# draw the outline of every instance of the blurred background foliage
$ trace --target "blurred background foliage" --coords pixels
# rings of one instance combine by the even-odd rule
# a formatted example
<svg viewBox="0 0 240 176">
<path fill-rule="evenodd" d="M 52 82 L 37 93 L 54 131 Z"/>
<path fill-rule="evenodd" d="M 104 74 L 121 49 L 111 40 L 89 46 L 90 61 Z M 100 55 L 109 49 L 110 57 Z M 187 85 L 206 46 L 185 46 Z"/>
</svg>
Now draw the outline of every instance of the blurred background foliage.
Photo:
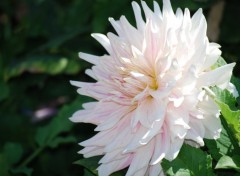
<svg viewBox="0 0 240 176">
<path fill-rule="evenodd" d="M 92 100 L 77 94 L 74 87 L 69 84 L 69 80 L 93 81 L 84 74 L 84 70 L 92 65 L 78 58 L 79 51 L 100 55 L 105 53 L 101 46 L 91 38 L 90 34 L 95 32 L 106 33 L 113 30 L 108 21 L 108 16 L 117 19 L 123 14 L 128 18 L 131 23 L 135 24 L 130 0 L 33 0 L 0 0 L 0 7 L 0 176 L 22 175 L 57 176 L 92 175 L 85 169 L 72 163 L 83 156 L 76 154 L 80 148 L 77 143 L 93 135 L 94 126 L 83 124 L 72 124 L 68 119 L 74 111 L 81 108 L 81 103 Z M 219 28 L 220 33 L 217 42 L 222 45 L 223 57 L 229 62 L 237 62 L 240 57 L 240 20 L 239 16 L 240 0 L 226 0 Z M 188 7 L 193 12 L 202 7 L 207 18 L 211 9 L 220 0 L 172 0 L 173 7 Z M 235 76 L 239 77 L 240 72 L 238 63 L 234 71 Z M 148 5 L 152 6 L 152 0 L 147 0 Z"/>
</svg>

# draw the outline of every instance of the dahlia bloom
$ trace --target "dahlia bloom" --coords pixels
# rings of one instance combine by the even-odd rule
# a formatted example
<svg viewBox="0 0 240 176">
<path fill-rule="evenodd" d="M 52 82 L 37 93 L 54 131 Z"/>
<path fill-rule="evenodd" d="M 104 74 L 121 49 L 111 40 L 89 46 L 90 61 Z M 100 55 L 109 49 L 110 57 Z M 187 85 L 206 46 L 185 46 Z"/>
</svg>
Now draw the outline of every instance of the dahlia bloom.
<svg viewBox="0 0 240 176">
<path fill-rule="evenodd" d="M 145 21 L 142 17 L 140 7 L 136 2 L 132 2 L 137 27 L 132 26 L 123 15 L 117 22 L 113 18 L 108 19 L 118 34 L 108 33 L 106 37 L 102 34 L 91 34 L 105 48 L 108 54 L 101 56 L 96 56 L 84 53 L 80 53 L 81 58 L 93 64 L 91 69 L 86 70 L 86 74 L 95 79 L 94 83 L 71 81 L 72 85 L 79 87 L 78 93 L 96 99 L 96 101 L 83 104 L 84 109 L 76 112 L 70 119 L 74 122 L 95 123 L 97 134 L 93 137 L 79 144 L 86 147 L 79 152 L 86 157 L 104 155 L 99 162 L 98 172 L 100 176 L 107 176 L 114 172 L 129 166 L 126 176 L 142 176 L 146 175 L 155 176 L 163 174 L 160 164 L 163 158 L 170 160 L 175 159 L 185 141 L 191 141 L 200 146 L 204 145 L 203 138 L 214 139 L 220 138 L 221 124 L 219 117 L 220 111 L 213 99 L 214 94 L 208 87 L 215 86 L 224 89 L 233 90 L 230 80 L 234 63 L 221 66 L 216 68 L 216 63 L 222 53 L 218 44 L 209 42 L 206 33 L 207 26 L 205 18 L 200 8 L 191 18 L 188 8 L 183 11 L 179 8 L 174 14 L 169 0 L 163 0 L 162 12 L 158 5 L 155 1 L 153 11 L 141 0 L 141 4 L 145 15 Z"/>
</svg>

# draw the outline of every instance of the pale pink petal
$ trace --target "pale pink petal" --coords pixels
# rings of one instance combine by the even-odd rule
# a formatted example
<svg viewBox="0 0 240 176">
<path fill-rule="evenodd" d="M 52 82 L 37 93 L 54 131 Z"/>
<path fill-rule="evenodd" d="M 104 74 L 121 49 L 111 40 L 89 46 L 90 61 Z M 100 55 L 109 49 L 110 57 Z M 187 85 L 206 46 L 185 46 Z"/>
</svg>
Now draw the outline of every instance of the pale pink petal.
<svg viewBox="0 0 240 176">
<path fill-rule="evenodd" d="M 233 68 L 235 65 L 235 63 L 231 63 L 233 64 L 228 64 L 221 67 L 217 68 L 214 70 L 207 72 L 204 73 L 200 75 L 198 83 L 198 87 L 199 85 L 200 87 L 204 85 L 207 86 L 212 86 L 216 85 L 225 86 L 222 88 L 226 88 L 230 80 L 232 73 Z M 220 75 L 222 76 L 219 76 Z"/>
<path fill-rule="evenodd" d="M 160 164 L 156 164 L 152 166 L 150 166 L 149 170 L 149 174 L 147 175 L 152 176 L 165 176 L 165 175 Z"/>
<path fill-rule="evenodd" d="M 112 53 L 112 50 L 109 40 L 105 35 L 101 34 L 93 33 L 95 34 L 90 35 L 97 40 L 107 51 L 109 54 Z"/>
<path fill-rule="evenodd" d="M 154 147 L 153 141 L 152 141 L 147 145 L 145 145 L 139 148 L 135 153 L 133 159 L 126 175 L 127 176 L 129 176 L 133 175 L 139 171 L 143 173 L 145 173 L 147 169 L 149 164 L 149 162 L 152 156 Z M 145 170 L 145 172 L 142 172 L 141 170 L 141 169 Z"/>
<path fill-rule="evenodd" d="M 151 163 L 149 164 L 154 165 L 159 164 L 166 155 L 167 151 L 168 152 L 170 144 L 170 138 L 169 133 L 166 128 L 167 127 L 163 127 L 163 131 L 155 137 L 155 146 L 154 151 L 151 161 Z"/>
<path fill-rule="evenodd" d="M 134 12 L 135 17 L 137 25 L 137 29 L 142 32 L 144 29 L 145 23 L 142 17 L 141 12 L 140 6 L 134 1 L 133 0 L 132 5 Z"/>
<path fill-rule="evenodd" d="M 175 138 L 170 145 L 170 147 L 167 154 L 166 154 L 165 158 L 170 161 L 171 161 L 176 158 L 178 154 L 180 151 L 182 145 L 184 141 L 184 140 L 177 138 Z"/>
<path fill-rule="evenodd" d="M 132 158 L 132 155 L 125 155 L 127 156 L 123 158 L 118 160 L 114 160 L 114 161 L 102 164 L 97 168 L 99 176 L 108 176 L 112 173 L 119 170 L 126 168 L 131 162 Z"/>
<path fill-rule="evenodd" d="M 205 136 L 205 129 L 202 123 L 198 122 L 196 119 L 192 119 L 191 121 L 190 119 L 189 125 L 191 126 L 191 130 L 190 128 L 185 138 L 188 139 L 192 140 L 196 142 L 201 146 L 205 146 L 204 145 L 203 137 Z"/>
</svg>

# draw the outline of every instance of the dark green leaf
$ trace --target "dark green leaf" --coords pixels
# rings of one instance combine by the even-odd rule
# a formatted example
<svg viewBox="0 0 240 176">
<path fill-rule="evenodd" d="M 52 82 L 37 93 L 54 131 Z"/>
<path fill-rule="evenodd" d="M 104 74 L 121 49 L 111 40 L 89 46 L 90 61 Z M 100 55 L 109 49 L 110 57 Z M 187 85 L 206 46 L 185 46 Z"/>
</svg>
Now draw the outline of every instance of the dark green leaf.
<svg viewBox="0 0 240 176">
<path fill-rule="evenodd" d="M 16 143 L 6 143 L 3 148 L 3 150 L 0 154 L 0 175 L 8 176 L 9 175 L 8 173 L 15 163 L 16 164 L 21 159 L 23 152 L 22 146 L 20 144 Z"/>
<path fill-rule="evenodd" d="M 95 169 L 99 166 L 98 162 L 100 159 L 100 158 L 98 155 L 97 157 L 85 158 L 79 160 L 74 162 L 74 164 L 76 164 L 82 166 L 90 171 L 94 174 L 97 175 L 97 170 Z"/>
<path fill-rule="evenodd" d="M 69 40 L 72 39 L 81 33 L 86 32 L 86 28 L 82 28 L 78 29 L 74 31 L 58 36 L 53 39 L 52 39 L 48 42 L 38 48 L 37 50 L 41 50 L 52 49 L 60 47 L 60 46 Z"/>
<path fill-rule="evenodd" d="M 162 165 L 164 171 L 167 175 L 174 176 L 184 176 L 204 176 L 202 175 L 210 176 L 214 175 L 213 171 L 212 170 L 212 158 L 200 149 L 195 148 L 188 145 L 183 145 L 179 154 L 175 160 L 171 161 L 163 160 Z"/>
<path fill-rule="evenodd" d="M 4 154 L 8 163 L 11 165 L 14 164 L 19 161 L 23 153 L 23 150 L 21 145 L 17 143 L 6 143 L 4 146 L 3 151 L 4 149 Z"/>
<path fill-rule="evenodd" d="M 84 175 L 82 176 L 95 176 L 97 175 L 91 172 L 87 169 L 84 169 Z"/>
<path fill-rule="evenodd" d="M 71 104 L 69 105 L 64 106 L 60 111 L 57 116 L 53 118 L 51 122 L 47 125 L 38 129 L 36 135 L 35 139 L 37 143 L 40 147 L 52 145 L 52 142 L 55 141 L 55 142 L 59 140 L 61 138 L 55 139 L 57 137 L 64 132 L 67 132 L 72 128 L 73 124 L 74 123 L 70 122 L 69 117 L 77 110 L 81 108 L 82 103 L 90 99 L 88 99 L 81 97 L 80 97 Z"/>
<path fill-rule="evenodd" d="M 32 56 L 28 58 L 21 62 L 15 64 L 9 67 L 5 70 L 5 79 L 9 79 L 9 78 L 17 76 L 23 73 L 23 72 L 38 73 L 46 73 L 54 75 L 62 72 L 66 67 L 68 63 L 68 59 L 63 57 L 54 56 L 48 55 L 43 55 L 41 56 Z"/>
<path fill-rule="evenodd" d="M 235 152 L 235 149 L 226 130 L 223 128 L 221 132 L 220 138 L 216 140 L 213 140 L 205 139 L 205 143 L 208 148 L 208 150 L 212 157 L 217 161 L 223 156 L 226 155 L 232 155 L 233 152 Z"/>
<path fill-rule="evenodd" d="M 76 73 L 87 66 L 87 64 L 80 61 L 80 58 L 79 60 L 75 59 L 69 59 L 64 57 L 49 55 L 44 55 L 40 56 L 31 56 L 20 62 L 18 62 L 6 68 L 4 75 L 5 79 L 7 80 L 13 77 L 19 76 L 20 75 L 24 72 L 37 73 L 46 73 L 52 75 L 54 75 L 62 73 L 72 74 Z M 7 92 L 6 88 L 2 91 L 6 91 L 2 93 Z"/>
<path fill-rule="evenodd" d="M 240 79 L 238 77 L 232 76 L 231 81 L 235 86 L 238 92 L 240 93 Z"/>
<path fill-rule="evenodd" d="M 22 168 L 17 168 L 11 169 L 11 173 L 16 174 L 23 174 L 27 176 L 31 176 L 33 171 L 33 169 L 25 167 L 20 167 Z"/>
<path fill-rule="evenodd" d="M 59 146 L 57 145 L 63 144 L 72 143 L 76 142 L 76 138 L 74 136 L 70 136 L 64 137 L 59 136 L 55 138 L 50 142 L 49 146 L 52 148 L 55 148 Z"/>
</svg>

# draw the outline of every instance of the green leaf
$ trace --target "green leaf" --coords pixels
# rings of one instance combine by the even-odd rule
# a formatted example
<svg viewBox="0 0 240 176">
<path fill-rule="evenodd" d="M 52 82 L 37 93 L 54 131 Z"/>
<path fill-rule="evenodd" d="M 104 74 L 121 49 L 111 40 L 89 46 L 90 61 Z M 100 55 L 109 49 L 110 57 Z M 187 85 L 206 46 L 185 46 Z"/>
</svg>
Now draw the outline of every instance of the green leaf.
<svg viewBox="0 0 240 176">
<path fill-rule="evenodd" d="M 215 94 L 215 98 L 216 100 L 228 105 L 229 105 L 230 108 L 234 110 L 236 110 L 236 99 L 229 91 L 225 89 L 226 90 L 223 90 L 215 86 L 216 87 L 212 87 L 211 89 Z"/>
<path fill-rule="evenodd" d="M 233 132 L 238 141 L 239 143 L 240 141 L 240 110 L 236 111 L 232 111 L 227 104 L 225 104 L 219 101 L 217 101 L 217 102 L 221 109 L 221 112 L 226 120 L 230 128 Z"/>
<path fill-rule="evenodd" d="M 31 176 L 33 171 L 33 169 L 25 167 L 20 167 L 22 168 L 17 168 L 11 169 L 11 173 L 16 174 L 23 174 L 27 176 Z"/>
<path fill-rule="evenodd" d="M 93 174 L 93 173 L 86 169 L 84 169 L 84 175 L 82 176 L 96 176 L 96 174 Z"/>
<path fill-rule="evenodd" d="M 74 123 L 70 122 L 69 117 L 77 110 L 81 109 L 81 104 L 89 100 L 89 97 L 88 99 L 84 97 L 81 97 L 77 99 L 74 102 L 69 105 L 65 105 L 60 111 L 57 116 L 52 119 L 50 123 L 45 126 L 38 129 L 36 134 L 35 139 L 37 143 L 40 147 L 51 146 L 55 146 L 57 143 L 65 141 L 62 139 L 64 138 L 59 138 L 59 134 L 60 136 L 63 132 L 67 132 L 72 128 L 73 124 Z M 70 138 L 66 139 L 69 140 L 69 139 Z"/>
<path fill-rule="evenodd" d="M 15 164 L 21 159 L 23 152 L 22 146 L 20 144 L 16 143 L 6 143 L 3 148 L 3 150 L 0 154 L 0 175 L 2 175 L 7 176 L 9 171 L 13 166 Z"/>
<path fill-rule="evenodd" d="M 42 50 L 58 48 L 59 47 L 66 42 L 74 38 L 81 33 L 83 33 L 87 31 L 87 28 L 85 27 L 81 27 L 83 28 L 78 28 L 78 29 L 61 35 L 49 40 L 48 42 L 36 49 L 38 50 Z"/>
<path fill-rule="evenodd" d="M 228 156 L 222 156 L 218 162 L 215 168 L 218 169 L 235 169 L 240 171 L 240 157 L 239 155 L 237 156 L 230 157 Z"/>
<path fill-rule="evenodd" d="M 14 164 L 19 161 L 23 153 L 23 150 L 21 145 L 17 143 L 7 143 L 5 144 L 3 149 L 6 160 L 10 165 Z"/>
<path fill-rule="evenodd" d="M 227 64 L 223 57 L 221 57 L 221 55 L 215 64 L 211 66 L 211 69 L 215 69 L 222 66 Z"/>
<path fill-rule="evenodd" d="M 231 77 L 231 81 L 235 86 L 238 92 L 240 93 L 240 78 L 233 76 Z M 239 97 L 238 96 L 238 98 L 239 98 Z"/>
<path fill-rule="evenodd" d="M 169 161 L 165 159 L 163 160 L 162 165 L 164 171 L 167 175 L 174 176 L 201 176 L 205 175 L 208 176 L 213 176 L 214 174 L 212 170 L 212 158 L 200 149 L 184 144 L 182 147 L 180 152 L 176 159 L 172 160 L 174 161 Z"/>
<path fill-rule="evenodd" d="M 222 156 L 227 155 L 232 155 L 232 153 L 236 152 L 236 150 L 233 145 L 229 136 L 226 130 L 223 128 L 221 132 L 220 138 L 216 140 L 212 139 L 205 139 L 204 141 L 208 149 L 208 151 L 215 160 L 218 161 Z"/>
<path fill-rule="evenodd" d="M 49 143 L 49 145 L 51 148 L 55 148 L 59 146 L 57 145 L 69 143 L 73 143 L 76 142 L 76 138 L 74 136 L 70 136 L 64 137 L 59 136 L 55 138 Z"/>
<path fill-rule="evenodd" d="M 24 72 L 37 73 L 46 73 L 52 75 L 60 74 L 61 73 L 65 73 L 66 69 L 67 68 L 68 68 L 67 72 L 71 72 L 68 67 L 69 61 L 73 66 L 73 63 L 77 64 L 76 61 L 70 61 L 71 59 L 59 56 L 47 55 L 38 55 L 36 56 L 30 56 L 20 62 L 18 62 L 6 68 L 5 71 L 4 75 L 5 80 L 18 76 Z M 74 73 L 76 72 L 76 68 L 78 72 L 81 67 L 79 66 L 74 68 Z"/>
<path fill-rule="evenodd" d="M 240 110 L 237 110 L 236 105 L 235 107 L 236 101 L 236 100 L 231 93 L 227 90 L 221 90 L 220 88 L 214 87 L 212 89 L 216 95 L 215 100 L 219 106 L 221 110 L 221 112 L 225 119 L 227 123 L 229 128 L 231 129 L 235 136 L 239 143 L 240 141 Z"/>
<path fill-rule="evenodd" d="M 86 158 L 84 158 L 74 162 L 74 164 L 76 164 L 82 166 L 92 173 L 96 175 L 97 175 L 97 171 L 96 169 L 98 166 L 99 165 L 98 162 L 99 161 L 101 157 L 97 156 L 96 157 Z"/>
</svg>

